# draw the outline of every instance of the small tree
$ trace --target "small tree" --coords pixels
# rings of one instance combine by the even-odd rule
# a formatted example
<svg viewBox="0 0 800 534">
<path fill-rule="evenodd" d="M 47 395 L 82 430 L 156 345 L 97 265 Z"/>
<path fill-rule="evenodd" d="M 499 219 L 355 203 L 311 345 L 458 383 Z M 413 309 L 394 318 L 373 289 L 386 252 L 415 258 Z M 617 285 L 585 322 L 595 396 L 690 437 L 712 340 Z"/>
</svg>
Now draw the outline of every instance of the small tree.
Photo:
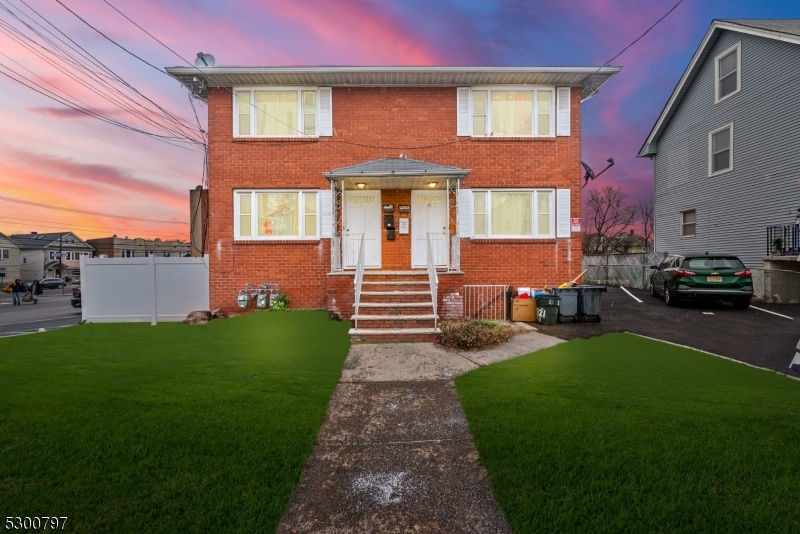
<svg viewBox="0 0 800 534">
<path fill-rule="evenodd" d="M 645 252 L 652 249 L 654 233 L 654 211 L 653 198 L 651 197 L 644 199 L 639 198 L 637 207 L 638 213 L 637 215 L 642 227 L 642 236 L 644 240 Z"/>
<path fill-rule="evenodd" d="M 599 190 L 590 190 L 589 195 L 585 202 L 586 233 L 592 237 L 585 241 L 585 246 L 590 249 L 585 253 L 592 253 L 607 254 L 615 239 L 637 220 L 637 208 L 625 202 L 627 196 L 619 187 L 607 186 Z"/>
</svg>

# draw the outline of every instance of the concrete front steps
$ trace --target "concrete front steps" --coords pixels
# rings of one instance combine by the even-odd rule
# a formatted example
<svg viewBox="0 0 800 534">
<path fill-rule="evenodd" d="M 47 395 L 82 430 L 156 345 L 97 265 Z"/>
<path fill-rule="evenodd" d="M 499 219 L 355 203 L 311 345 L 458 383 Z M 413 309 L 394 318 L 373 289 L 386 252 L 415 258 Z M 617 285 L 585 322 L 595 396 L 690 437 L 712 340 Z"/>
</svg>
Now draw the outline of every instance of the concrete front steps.
<svg viewBox="0 0 800 534">
<path fill-rule="evenodd" d="M 433 305 L 427 271 L 365 271 L 363 280 L 358 314 L 351 317 L 353 325 L 349 333 L 352 340 L 377 341 L 437 341 L 440 337 L 440 330 L 434 327 L 438 318 L 433 312 Z"/>
</svg>

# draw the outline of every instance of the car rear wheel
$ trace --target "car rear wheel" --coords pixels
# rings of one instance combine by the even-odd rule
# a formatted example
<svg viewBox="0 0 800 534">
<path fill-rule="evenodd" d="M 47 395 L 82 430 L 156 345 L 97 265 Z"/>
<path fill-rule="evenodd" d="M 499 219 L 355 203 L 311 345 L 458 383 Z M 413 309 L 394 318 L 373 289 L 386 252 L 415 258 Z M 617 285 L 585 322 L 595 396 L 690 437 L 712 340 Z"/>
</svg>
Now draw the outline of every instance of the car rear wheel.
<svg viewBox="0 0 800 534">
<path fill-rule="evenodd" d="M 665 285 L 664 290 L 664 299 L 667 306 L 675 306 L 679 303 L 677 298 L 667 285 Z"/>
<path fill-rule="evenodd" d="M 59 289 L 63 289 L 65 286 L 65 284 L 58 284 L 57 288 Z"/>
<path fill-rule="evenodd" d="M 648 287 L 650 296 L 656 298 L 658 297 L 658 295 L 652 282 L 650 282 Z"/>
<path fill-rule="evenodd" d="M 751 302 L 751 298 L 745 298 L 743 299 L 737 300 L 733 302 L 733 305 L 734 309 L 745 310 L 749 308 Z"/>
</svg>

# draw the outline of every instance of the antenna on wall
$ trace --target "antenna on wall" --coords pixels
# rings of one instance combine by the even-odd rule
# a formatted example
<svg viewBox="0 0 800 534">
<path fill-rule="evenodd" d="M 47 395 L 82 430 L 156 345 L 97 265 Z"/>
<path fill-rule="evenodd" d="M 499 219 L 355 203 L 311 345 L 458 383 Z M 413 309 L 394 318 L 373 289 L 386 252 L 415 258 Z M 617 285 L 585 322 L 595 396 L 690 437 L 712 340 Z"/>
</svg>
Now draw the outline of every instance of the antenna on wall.
<svg viewBox="0 0 800 534">
<path fill-rule="evenodd" d="M 593 171 L 585 162 L 581 161 L 581 165 L 585 168 L 586 173 L 584 177 L 585 182 L 582 188 L 586 186 L 590 180 L 594 180 L 615 164 L 614 159 L 610 158 L 606 161 L 610 164 L 602 170 L 596 174 Z"/>
<path fill-rule="evenodd" d="M 213 67 L 215 63 L 215 58 L 211 54 L 207 54 L 199 52 L 195 61 L 195 65 L 197 68 L 206 67 Z"/>
</svg>

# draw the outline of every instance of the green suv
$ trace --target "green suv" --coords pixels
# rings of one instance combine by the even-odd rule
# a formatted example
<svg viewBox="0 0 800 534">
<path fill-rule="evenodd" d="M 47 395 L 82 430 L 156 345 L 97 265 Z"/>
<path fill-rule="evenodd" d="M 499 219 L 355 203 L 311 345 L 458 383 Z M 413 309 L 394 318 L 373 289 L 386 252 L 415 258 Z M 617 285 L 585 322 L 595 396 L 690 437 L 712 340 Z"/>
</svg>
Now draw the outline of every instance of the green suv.
<svg viewBox="0 0 800 534">
<path fill-rule="evenodd" d="M 670 255 L 657 266 L 652 266 L 653 271 L 650 276 L 649 289 L 650 295 L 654 297 L 662 295 L 667 305 L 673 306 L 684 300 L 721 300 L 731 302 L 736 309 L 747 309 L 751 302 L 753 291 L 752 274 L 736 256 L 710 255 L 686 256 Z"/>
</svg>

